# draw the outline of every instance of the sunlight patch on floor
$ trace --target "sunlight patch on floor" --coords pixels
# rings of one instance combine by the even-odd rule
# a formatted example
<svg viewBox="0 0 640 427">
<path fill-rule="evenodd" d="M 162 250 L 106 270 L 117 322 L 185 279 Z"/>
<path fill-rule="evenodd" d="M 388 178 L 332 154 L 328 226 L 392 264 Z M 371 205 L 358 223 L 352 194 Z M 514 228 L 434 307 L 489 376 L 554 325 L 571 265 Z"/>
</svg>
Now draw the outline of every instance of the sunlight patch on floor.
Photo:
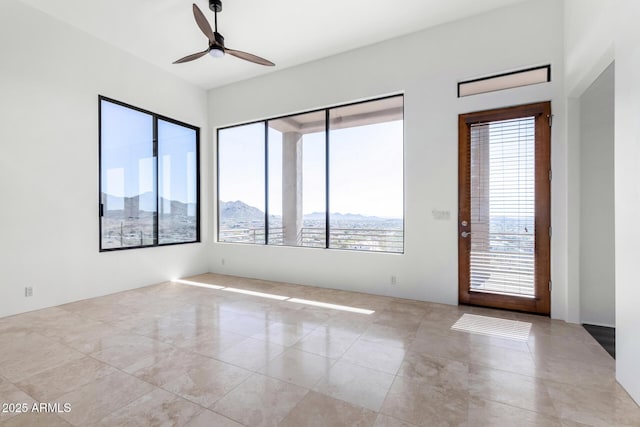
<svg viewBox="0 0 640 427">
<path fill-rule="evenodd" d="M 272 299 L 313 306 L 368 315 L 375 313 L 375 311 L 361 308 L 347 306 L 328 303 L 318 301 L 308 300 L 272 294 L 221 286 L 198 282 L 180 279 L 173 279 L 172 282 L 190 286 L 194 286 L 226 291 L 260 297 L 263 298 Z"/>
<path fill-rule="evenodd" d="M 530 331 L 532 323 L 491 317 L 469 314 L 465 313 L 450 329 L 466 332 L 486 335 L 522 341 L 528 341 Z"/>
<path fill-rule="evenodd" d="M 304 304 L 314 306 L 339 310 L 369 315 L 375 312 L 372 310 L 365 309 L 353 307 L 321 302 L 310 300 L 301 299 L 295 298 L 290 298 L 288 301 L 290 302 Z"/>
</svg>

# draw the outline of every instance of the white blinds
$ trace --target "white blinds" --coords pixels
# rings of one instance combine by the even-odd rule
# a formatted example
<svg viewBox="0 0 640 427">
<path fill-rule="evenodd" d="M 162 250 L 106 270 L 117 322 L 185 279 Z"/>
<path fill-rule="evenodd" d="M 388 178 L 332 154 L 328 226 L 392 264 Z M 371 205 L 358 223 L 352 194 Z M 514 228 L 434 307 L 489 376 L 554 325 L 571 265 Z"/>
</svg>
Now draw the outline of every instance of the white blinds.
<svg viewBox="0 0 640 427">
<path fill-rule="evenodd" d="M 534 297 L 535 199 L 535 117 L 517 119 L 471 125 L 471 246 L 470 261 L 471 291 Z"/>
</svg>

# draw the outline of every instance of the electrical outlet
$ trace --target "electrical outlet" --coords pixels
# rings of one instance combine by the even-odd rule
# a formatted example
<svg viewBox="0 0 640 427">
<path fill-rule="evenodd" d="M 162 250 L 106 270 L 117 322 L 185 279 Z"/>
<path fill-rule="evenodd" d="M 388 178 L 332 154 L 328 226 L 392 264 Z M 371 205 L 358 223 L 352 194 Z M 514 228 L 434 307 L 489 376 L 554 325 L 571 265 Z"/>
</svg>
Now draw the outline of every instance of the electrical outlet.
<svg viewBox="0 0 640 427">
<path fill-rule="evenodd" d="M 392 285 L 396 285 L 397 283 L 397 279 L 395 275 L 392 275 L 390 279 L 391 286 Z"/>
<path fill-rule="evenodd" d="M 33 287 L 31 286 L 27 286 L 29 287 L 25 287 L 25 297 L 32 297 L 33 295 Z"/>
<path fill-rule="evenodd" d="M 223 257 L 221 260 L 221 265 L 225 266 L 223 265 L 225 265 L 225 260 Z"/>
</svg>

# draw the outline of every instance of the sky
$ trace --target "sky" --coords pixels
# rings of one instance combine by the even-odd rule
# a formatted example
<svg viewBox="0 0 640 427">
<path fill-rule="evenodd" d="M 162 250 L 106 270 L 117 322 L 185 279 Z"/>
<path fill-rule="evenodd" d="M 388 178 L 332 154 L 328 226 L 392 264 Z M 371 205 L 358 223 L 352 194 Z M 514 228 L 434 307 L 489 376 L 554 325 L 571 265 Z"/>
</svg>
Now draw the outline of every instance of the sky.
<svg viewBox="0 0 640 427">
<path fill-rule="evenodd" d="M 403 121 L 385 123 L 334 130 L 330 132 L 330 211 L 383 217 L 402 218 L 404 209 L 403 200 Z M 264 191 L 265 175 L 264 122 L 219 130 L 219 193 L 221 201 L 233 201 L 238 200 L 264 211 L 265 199 Z M 303 213 L 325 212 L 325 136 L 324 132 L 303 135 Z M 279 216 L 282 212 L 282 134 L 274 129 L 269 129 L 269 213 Z"/>
<path fill-rule="evenodd" d="M 153 155 L 153 119 L 151 115 L 103 100 L 101 107 L 101 145 L 102 179 L 103 191 L 112 196 L 121 197 L 130 197 L 150 192 L 155 192 L 155 159 Z M 160 170 L 158 181 L 160 196 L 168 200 L 175 200 L 185 203 L 196 203 L 196 155 L 195 130 L 158 119 L 158 166 Z M 108 206 L 108 209 L 121 209 L 121 206 Z"/>
</svg>

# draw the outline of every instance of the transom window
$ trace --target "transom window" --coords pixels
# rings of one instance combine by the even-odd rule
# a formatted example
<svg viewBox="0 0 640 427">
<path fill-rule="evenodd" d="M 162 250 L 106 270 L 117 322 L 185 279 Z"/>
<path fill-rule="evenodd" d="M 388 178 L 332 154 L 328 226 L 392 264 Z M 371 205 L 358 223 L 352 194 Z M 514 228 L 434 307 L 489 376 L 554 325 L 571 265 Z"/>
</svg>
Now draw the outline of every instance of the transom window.
<svg viewBox="0 0 640 427">
<path fill-rule="evenodd" d="M 403 97 L 399 95 L 379 99 L 218 129 L 217 138 L 218 184 L 218 242 L 309 247 L 402 253 L 404 248 Z"/>
</svg>

